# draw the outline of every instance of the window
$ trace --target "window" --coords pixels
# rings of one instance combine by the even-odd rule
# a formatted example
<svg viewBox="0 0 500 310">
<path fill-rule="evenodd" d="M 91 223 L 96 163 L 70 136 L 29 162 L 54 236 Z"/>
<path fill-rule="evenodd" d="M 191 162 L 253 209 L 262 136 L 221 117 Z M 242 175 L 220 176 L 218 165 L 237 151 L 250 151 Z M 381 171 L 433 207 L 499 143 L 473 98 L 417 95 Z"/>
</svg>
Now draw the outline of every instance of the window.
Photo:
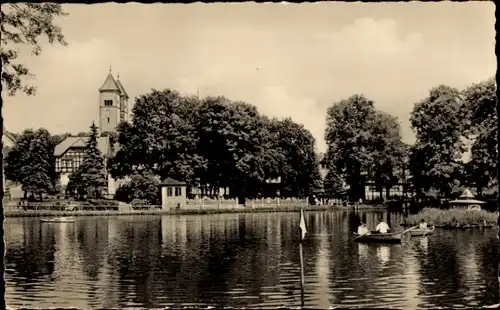
<svg viewBox="0 0 500 310">
<path fill-rule="evenodd" d="M 110 120 L 110 117 L 107 117 L 107 121 L 109 124 Z"/>
<path fill-rule="evenodd" d="M 112 106 L 113 105 L 113 101 L 111 100 L 104 100 L 105 107 L 106 106 Z"/>
<path fill-rule="evenodd" d="M 62 159 L 61 164 L 61 172 L 72 172 L 73 170 L 73 160 L 71 159 Z"/>
<path fill-rule="evenodd" d="M 62 158 L 56 158 L 56 172 L 70 173 L 75 171 L 82 164 L 84 156 L 84 148 L 78 148 L 72 149 L 67 151 Z"/>
<path fill-rule="evenodd" d="M 175 190 L 175 196 L 181 196 L 182 190 L 181 192 L 181 187 L 176 187 Z"/>
<path fill-rule="evenodd" d="M 173 188 L 169 187 L 167 189 L 167 196 L 169 197 L 173 196 L 172 193 L 172 189 Z"/>
</svg>

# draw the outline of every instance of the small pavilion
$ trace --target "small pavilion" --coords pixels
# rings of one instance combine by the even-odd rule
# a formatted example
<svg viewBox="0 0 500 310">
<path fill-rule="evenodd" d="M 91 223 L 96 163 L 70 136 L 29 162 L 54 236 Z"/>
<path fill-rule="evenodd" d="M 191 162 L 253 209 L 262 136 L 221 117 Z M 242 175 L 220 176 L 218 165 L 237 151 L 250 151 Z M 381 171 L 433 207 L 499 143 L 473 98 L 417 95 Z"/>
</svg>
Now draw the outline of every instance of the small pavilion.
<svg viewBox="0 0 500 310">
<path fill-rule="evenodd" d="M 184 205 L 186 203 L 187 195 L 187 185 L 185 182 L 172 179 L 173 178 L 167 178 L 159 184 L 161 192 L 162 209 L 165 209 L 169 207 L 180 205 Z"/>
<path fill-rule="evenodd" d="M 476 200 L 474 196 L 469 189 L 465 189 L 461 196 L 458 199 L 450 201 L 449 204 L 455 209 L 479 210 L 481 210 L 481 205 L 486 203 L 484 201 Z"/>
</svg>

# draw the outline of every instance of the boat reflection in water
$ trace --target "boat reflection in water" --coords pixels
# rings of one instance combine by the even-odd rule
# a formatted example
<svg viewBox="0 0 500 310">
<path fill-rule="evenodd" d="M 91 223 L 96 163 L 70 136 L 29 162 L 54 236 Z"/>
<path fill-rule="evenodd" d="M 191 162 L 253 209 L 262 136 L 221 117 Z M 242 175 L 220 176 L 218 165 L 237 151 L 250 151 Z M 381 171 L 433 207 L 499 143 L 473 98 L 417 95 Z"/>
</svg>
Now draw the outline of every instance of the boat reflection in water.
<svg viewBox="0 0 500 310">
<path fill-rule="evenodd" d="M 377 245 L 376 253 L 378 258 L 380 262 L 384 265 L 388 263 L 390 259 L 390 254 L 391 249 L 390 246 L 384 245 L 379 245 L 378 247 Z"/>
<path fill-rule="evenodd" d="M 13 308 L 152 308 L 215 307 L 254 308 L 301 307 L 324 309 L 331 307 L 384 307 L 408 309 L 427 308 L 472 308 L 496 303 L 498 299 L 498 284 L 496 270 L 490 266 L 498 264 L 496 230 L 449 231 L 437 229 L 434 236 L 406 238 L 402 244 L 366 244 L 354 242 L 352 232 L 359 224 L 349 221 L 348 211 L 305 212 L 308 234 L 302 245 L 304 276 L 303 299 L 300 292 L 301 278 L 297 213 L 260 213 L 181 216 L 80 217 L 74 224 L 45 224 L 36 218 L 7 218 L 4 223 L 6 251 L 5 256 L 5 300 Z M 381 213 L 367 213 L 367 227 L 374 227 Z M 399 223 L 403 215 L 396 213 L 390 216 L 393 223 Z"/>
</svg>

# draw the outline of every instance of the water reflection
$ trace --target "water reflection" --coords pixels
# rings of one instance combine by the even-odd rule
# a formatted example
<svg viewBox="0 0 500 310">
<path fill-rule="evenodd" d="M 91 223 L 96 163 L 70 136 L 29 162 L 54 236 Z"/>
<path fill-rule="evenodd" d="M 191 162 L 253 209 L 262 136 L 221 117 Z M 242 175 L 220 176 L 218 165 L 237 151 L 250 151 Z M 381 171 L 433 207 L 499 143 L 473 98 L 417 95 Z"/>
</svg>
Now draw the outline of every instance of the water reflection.
<svg viewBox="0 0 500 310">
<path fill-rule="evenodd" d="M 301 306 L 298 213 L 224 214 L 203 216 L 81 217 L 74 223 L 41 224 L 38 218 L 9 218 L 4 222 L 6 249 L 5 261 L 6 303 L 14 307 L 76 307 L 80 308 L 173 307 L 210 305 L 240 307 L 297 307 Z M 495 303 L 498 298 L 496 271 L 493 267 L 497 265 L 495 230 L 455 231 L 436 230 L 434 235 L 407 240 L 396 245 L 357 244 L 352 234 L 363 219 L 369 227 L 374 228 L 379 216 L 391 223 L 393 230 L 401 230 L 396 224 L 403 218 L 399 213 L 361 212 L 309 212 L 305 214 L 308 227 L 307 237 L 303 244 L 304 272 L 304 302 L 306 307 L 323 308 L 334 306 L 378 306 L 408 308 L 431 307 L 471 307 Z"/>
<path fill-rule="evenodd" d="M 376 250 L 377 256 L 382 264 L 383 265 L 384 265 L 389 262 L 390 258 L 390 247 L 386 245 L 379 245 Z"/>
</svg>

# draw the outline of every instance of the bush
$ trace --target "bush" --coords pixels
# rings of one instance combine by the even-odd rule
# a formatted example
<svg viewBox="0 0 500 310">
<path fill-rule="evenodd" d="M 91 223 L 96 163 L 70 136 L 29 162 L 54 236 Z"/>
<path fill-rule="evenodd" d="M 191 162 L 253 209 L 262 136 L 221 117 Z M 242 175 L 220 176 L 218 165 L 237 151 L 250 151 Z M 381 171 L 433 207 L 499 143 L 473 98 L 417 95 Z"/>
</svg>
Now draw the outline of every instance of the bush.
<svg viewBox="0 0 500 310">
<path fill-rule="evenodd" d="M 133 207 L 138 206 L 146 206 L 150 205 L 149 201 L 145 199 L 135 199 L 130 202 L 130 203 Z"/>
<path fill-rule="evenodd" d="M 410 216 L 404 220 L 404 224 L 409 225 L 418 225 L 421 219 L 424 219 L 430 226 L 451 227 L 459 227 L 479 225 L 479 226 L 488 225 L 494 225 L 497 220 L 497 214 L 483 210 L 476 211 L 472 210 L 456 209 L 450 209 L 446 210 L 433 208 L 425 208 L 417 214 Z"/>
<path fill-rule="evenodd" d="M 113 209 L 117 210 L 119 205 L 119 203 L 118 202 L 113 200 L 99 199 L 89 199 L 88 201 L 92 206 L 92 207 L 100 209 Z"/>
<path fill-rule="evenodd" d="M 121 201 L 129 203 L 134 200 L 138 199 L 147 201 L 147 205 L 158 204 L 160 200 L 159 181 L 157 177 L 151 174 L 146 173 L 145 175 L 139 174 L 134 174 L 131 178 L 130 182 L 127 183 L 118 188 L 115 195 L 115 199 Z"/>
<path fill-rule="evenodd" d="M 131 203 L 132 199 L 133 201 L 132 194 L 133 196 L 132 190 L 129 184 L 128 183 L 121 186 L 116 190 L 114 198 L 115 200 L 127 203 Z"/>
</svg>

